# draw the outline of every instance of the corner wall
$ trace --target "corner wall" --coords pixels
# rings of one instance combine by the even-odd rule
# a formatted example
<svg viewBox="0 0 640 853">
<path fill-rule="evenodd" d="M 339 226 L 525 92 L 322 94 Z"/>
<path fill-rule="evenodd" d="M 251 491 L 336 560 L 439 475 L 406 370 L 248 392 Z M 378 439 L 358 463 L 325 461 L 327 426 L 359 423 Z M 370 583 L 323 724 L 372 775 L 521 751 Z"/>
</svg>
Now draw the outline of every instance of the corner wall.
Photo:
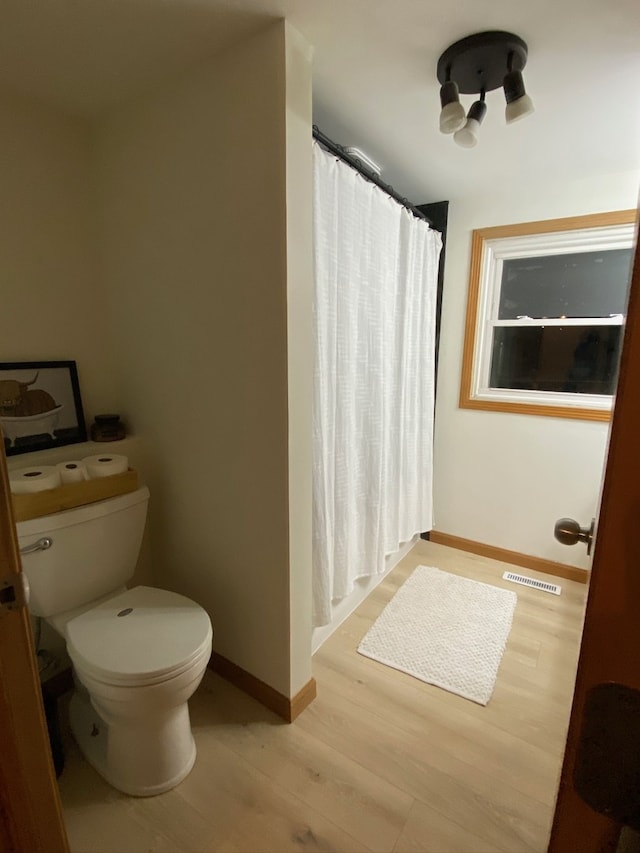
<svg viewBox="0 0 640 853">
<path fill-rule="evenodd" d="M 311 66 L 312 48 L 290 25 L 285 23 L 286 155 L 287 339 L 288 423 L 289 600 L 291 673 L 290 695 L 295 695 L 309 679 L 312 629 L 311 608 L 312 567 L 311 563 L 312 519 L 312 395 L 314 359 L 312 311 L 313 299 L 313 242 L 312 203 L 313 195 Z"/>
<path fill-rule="evenodd" d="M 627 173 L 589 178 L 564 186 L 527 185 L 525 175 L 513 181 L 507 190 L 500 188 L 490 197 L 469 197 L 450 202 L 436 418 L 434 489 L 435 529 L 448 534 L 587 569 L 591 563 L 583 547 L 568 548 L 557 543 L 552 535 L 555 521 L 561 517 L 573 517 L 585 526 L 596 515 L 608 435 L 608 424 L 523 415 L 465 410 L 458 407 L 472 229 L 477 228 L 637 207 L 640 175 Z"/>
<path fill-rule="evenodd" d="M 310 76 L 305 49 L 292 47 L 287 26 L 281 21 L 230 49 L 172 86 L 108 118 L 99 129 L 97 148 L 102 219 L 102 259 L 112 300 L 112 323 L 118 339 L 117 370 L 124 405 L 135 433 L 144 443 L 151 496 L 150 524 L 157 583 L 191 596 L 209 610 L 214 626 L 216 651 L 287 697 L 310 679 L 310 641 L 305 554 L 310 556 L 310 498 L 305 493 L 310 456 L 304 434 L 311 406 L 288 395 L 288 374 L 295 354 L 305 359 L 303 343 L 294 337 L 298 319 L 302 330 L 310 323 L 311 249 L 303 242 L 298 259 L 288 249 L 297 217 L 306 222 L 305 199 L 287 191 L 287 169 L 305 161 L 312 142 L 308 111 Z M 294 377 L 294 388 L 303 381 L 304 367 Z M 290 76 L 296 70 L 304 76 L 295 82 Z"/>
</svg>

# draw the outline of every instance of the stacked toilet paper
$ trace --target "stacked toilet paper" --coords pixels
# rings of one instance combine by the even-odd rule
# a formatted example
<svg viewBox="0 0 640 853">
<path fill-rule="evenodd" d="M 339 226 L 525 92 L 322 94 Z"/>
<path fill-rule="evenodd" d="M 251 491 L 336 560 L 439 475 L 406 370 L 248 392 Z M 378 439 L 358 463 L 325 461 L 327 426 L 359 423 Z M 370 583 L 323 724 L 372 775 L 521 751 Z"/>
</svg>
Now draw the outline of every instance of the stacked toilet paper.
<svg viewBox="0 0 640 853">
<path fill-rule="evenodd" d="M 128 468 L 128 459 L 125 455 L 111 454 L 99 454 L 93 456 L 85 457 L 82 461 L 85 467 L 87 474 L 87 479 L 91 479 L 109 476 L 126 472 Z"/>
<path fill-rule="evenodd" d="M 56 467 L 60 473 L 62 484 L 81 482 L 87 479 L 86 469 L 82 461 L 74 460 L 58 463 Z"/>
<path fill-rule="evenodd" d="M 61 476 L 60 472 L 56 466 L 35 466 L 16 470 L 9 472 L 10 485 L 11 491 L 16 494 L 34 493 L 58 487 L 61 483 Z"/>
<path fill-rule="evenodd" d="M 56 488 L 63 484 L 76 483 L 84 481 L 123 473 L 128 470 L 128 459 L 125 455 L 111 454 L 100 454 L 86 457 L 81 460 L 70 460 L 55 465 L 33 466 L 14 470 L 9 473 L 11 491 L 15 494 L 21 494 L 34 493 Z"/>
</svg>

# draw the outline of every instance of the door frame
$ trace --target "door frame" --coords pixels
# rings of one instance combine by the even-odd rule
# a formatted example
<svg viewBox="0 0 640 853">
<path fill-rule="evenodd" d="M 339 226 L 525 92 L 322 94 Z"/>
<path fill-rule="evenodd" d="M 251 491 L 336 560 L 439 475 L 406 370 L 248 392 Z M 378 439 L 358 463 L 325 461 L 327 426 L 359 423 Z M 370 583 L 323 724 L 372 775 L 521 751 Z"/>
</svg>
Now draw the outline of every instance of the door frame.
<svg viewBox="0 0 640 853">
<path fill-rule="evenodd" d="M 38 669 L 28 608 L 24 606 L 0 615 L 0 849 L 9 853 L 68 853 L 69 849 L 45 717 Z M 19 585 L 22 572 L 2 434 L 0 429 L 0 578 L 15 579 Z"/>
</svg>

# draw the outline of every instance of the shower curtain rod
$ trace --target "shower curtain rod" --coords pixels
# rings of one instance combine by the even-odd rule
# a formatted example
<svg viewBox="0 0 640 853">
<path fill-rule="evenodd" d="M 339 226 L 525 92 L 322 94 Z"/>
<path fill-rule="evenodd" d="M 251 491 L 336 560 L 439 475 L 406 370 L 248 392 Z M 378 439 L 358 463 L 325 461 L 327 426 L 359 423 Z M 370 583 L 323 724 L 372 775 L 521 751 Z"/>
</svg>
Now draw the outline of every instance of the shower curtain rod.
<svg viewBox="0 0 640 853">
<path fill-rule="evenodd" d="M 394 190 L 392 186 L 382 181 L 378 175 L 367 167 L 360 159 L 349 154 L 343 146 L 333 141 L 320 130 L 317 125 L 313 125 L 313 138 L 338 157 L 361 174 L 366 179 L 373 183 L 384 191 L 392 198 L 398 202 L 416 217 L 423 220 L 432 228 L 432 222 L 425 214 Z"/>
</svg>

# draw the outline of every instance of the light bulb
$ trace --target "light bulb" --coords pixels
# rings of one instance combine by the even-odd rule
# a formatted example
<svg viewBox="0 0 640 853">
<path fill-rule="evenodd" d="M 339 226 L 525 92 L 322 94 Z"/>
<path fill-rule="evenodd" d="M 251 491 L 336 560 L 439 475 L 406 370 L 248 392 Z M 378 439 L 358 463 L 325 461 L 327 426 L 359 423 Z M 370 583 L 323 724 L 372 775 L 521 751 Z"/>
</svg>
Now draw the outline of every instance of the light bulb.
<svg viewBox="0 0 640 853">
<path fill-rule="evenodd" d="M 523 96 L 512 102 L 507 104 L 505 108 L 505 119 L 508 124 L 512 123 L 533 113 L 535 109 L 532 100 L 529 95 L 525 94 Z"/>
<path fill-rule="evenodd" d="M 465 125 L 454 134 L 454 141 L 460 146 L 466 148 L 471 148 L 476 146 L 478 140 L 477 135 L 480 125 L 477 120 L 471 118 L 466 121 Z"/>
<path fill-rule="evenodd" d="M 459 102 L 450 103 L 443 107 L 440 116 L 440 131 L 445 134 L 450 134 L 460 129 L 464 124 L 466 120 L 466 116 L 464 108 Z"/>
</svg>

